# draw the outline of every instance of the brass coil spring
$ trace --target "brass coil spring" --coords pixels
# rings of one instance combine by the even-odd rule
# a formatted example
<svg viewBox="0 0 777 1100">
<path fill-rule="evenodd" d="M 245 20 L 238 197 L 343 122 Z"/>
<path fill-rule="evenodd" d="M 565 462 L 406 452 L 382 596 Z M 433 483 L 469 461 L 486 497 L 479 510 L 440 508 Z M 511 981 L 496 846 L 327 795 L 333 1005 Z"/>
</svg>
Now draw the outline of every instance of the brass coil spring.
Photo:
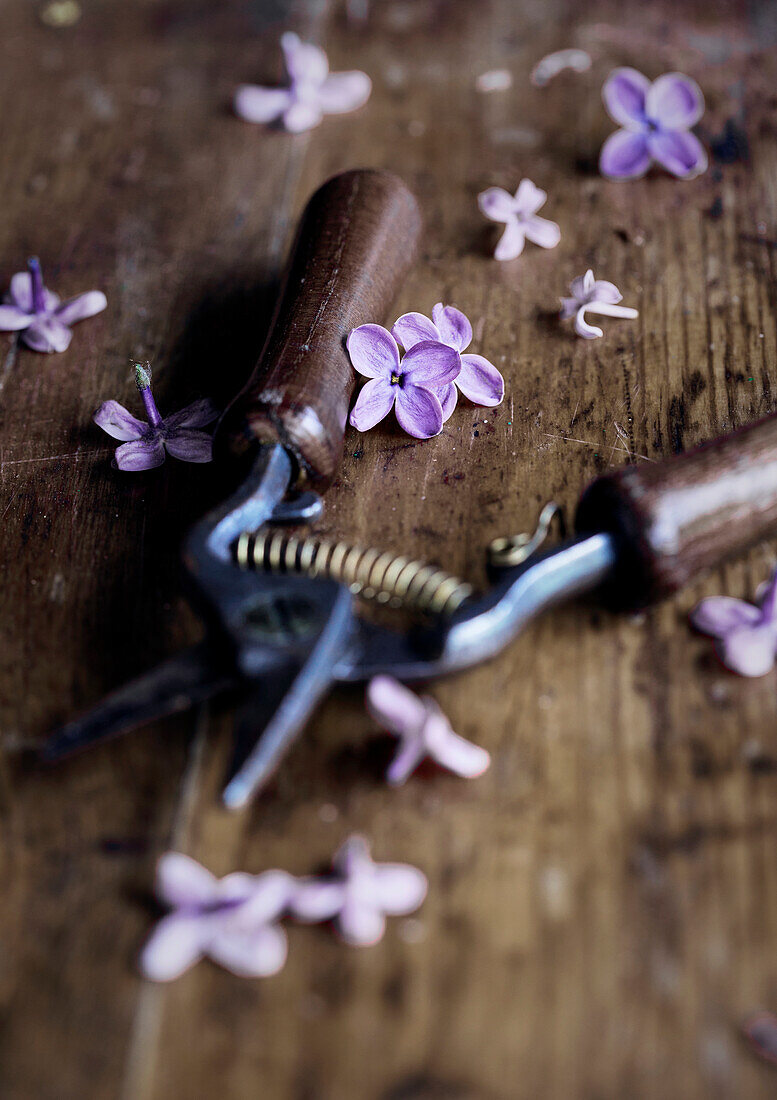
<svg viewBox="0 0 777 1100">
<path fill-rule="evenodd" d="M 354 594 L 392 607 L 409 609 L 417 612 L 450 615 L 474 592 L 470 585 L 433 566 L 375 549 L 365 549 L 342 542 L 333 543 L 313 537 L 300 537 L 279 531 L 261 529 L 255 532 L 245 532 L 239 537 L 235 551 L 236 562 L 243 569 L 331 578 L 348 586 Z"/>
</svg>

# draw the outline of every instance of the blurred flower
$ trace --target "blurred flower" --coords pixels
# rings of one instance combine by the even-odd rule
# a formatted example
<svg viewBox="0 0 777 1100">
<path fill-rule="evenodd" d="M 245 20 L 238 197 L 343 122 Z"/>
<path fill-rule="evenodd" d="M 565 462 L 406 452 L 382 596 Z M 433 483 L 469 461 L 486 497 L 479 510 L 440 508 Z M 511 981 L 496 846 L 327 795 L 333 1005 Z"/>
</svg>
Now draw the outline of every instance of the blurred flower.
<svg viewBox="0 0 777 1100">
<path fill-rule="evenodd" d="M 459 353 L 461 369 L 453 383 L 448 383 L 437 391 L 443 411 L 443 421 L 447 421 L 457 404 L 457 388 L 475 404 L 492 407 L 500 404 L 504 397 L 504 380 L 497 368 L 482 356 L 474 354 L 462 354 L 472 341 L 472 327 L 466 316 L 458 309 L 438 303 L 433 308 L 431 320 L 421 313 L 413 312 L 402 315 L 393 326 L 392 333 L 397 342 L 407 351 L 424 341 L 437 341 L 447 345 Z"/>
<path fill-rule="evenodd" d="M 390 332 L 376 324 L 365 324 L 351 331 L 347 341 L 347 348 L 354 368 L 369 379 L 360 392 L 350 415 L 350 423 L 360 431 L 369 430 L 388 415 L 393 406 L 399 425 L 410 435 L 420 439 L 430 438 L 442 432 L 443 412 L 437 392 L 456 379 L 461 368 L 459 355 L 453 348 L 437 341 L 424 340 L 414 345 L 401 359 L 397 342 Z"/>
<path fill-rule="evenodd" d="M 286 933 L 275 923 L 288 906 L 295 880 L 283 871 L 270 871 L 257 876 L 235 872 L 219 880 L 193 859 L 180 853 L 167 853 L 158 862 L 156 891 L 159 899 L 174 910 L 157 924 L 141 954 L 140 967 L 146 977 L 157 982 L 175 979 L 206 955 L 238 976 L 255 977 L 273 975 L 283 967 L 287 953 Z"/>
<path fill-rule="evenodd" d="M 689 131 L 703 116 L 704 100 L 700 87 L 692 79 L 680 73 L 667 73 L 651 83 L 644 75 L 631 68 L 617 68 L 608 78 L 603 87 L 602 94 L 606 108 L 612 119 L 623 127 L 607 139 L 600 153 L 600 170 L 603 175 L 615 179 L 632 179 L 642 177 L 654 161 L 658 163 L 677 178 L 690 179 L 704 172 L 708 166 L 707 154 L 699 139 Z"/>
<path fill-rule="evenodd" d="M 0 331 L 20 331 L 22 341 L 33 350 L 49 353 L 66 351 L 73 337 L 69 326 L 103 311 L 107 305 L 107 299 L 101 291 L 86 292 L 64 302 L 59 297 L 44 287 L 39 259 L 33 257 L 28 260 L 28 271 L 16 273 L 11 279 L 10 288 L 0 308 Z"/>
<path fill-rule="evenodd" d="M 456 734 L 435 701 L 429 697 L 420 698 L 392 677 L 379 675 L 371 680 L 367 689 L 367 706 L 375 719 L 400 739 L 400 745 L 385 777 L 391 786 L 401 786 L 427 756 L 443 767 L 463 777 L 474 778 L 486 771 L 490 763 L 490 756 L 485 750 Z"/>
<path fill-rule="evenodd" d="M 102 404 L 93 417 L 95 423 L 115 439 L 127 441 L 115 451 L 115 464 L 121 470 L 135 472 L 153 468 L 162 464 L 165 458 L 165 451 L 180 460 L 197 463 L 206 463 L 212 460 L 212 438 L 200 429 L 217 419 L 218 412 L 208 399 L 200 399 L 165 418 L 161 417 L 152 394 L 150 365 L 135 364 L 136 383 L 144 403 L 148 423 L 139 420 L 114 399 Z"/>
<path fill-rule="evenodd" d="M 544 248 L 553 248 L 560 242 L 560 229 L 556 223 L 538 216 L 537 212 L 547 201 L 547 193 L 536 187 L 529 179 L 523 179 L 514 196 L 502 188 L 492 187 L 479 194 L 478 201 L 481 212 L 490 220 L 506 223 L 506 228 L 496 248 L 494 255 L 497 260 L 507 261 L 517 257 L 522 253 L 526 238 Z"/>
<path fill-rule="evenodd" d="M 616 304 L 622 300 L 622 295 L 612 283 L 594 278 L 593 271 L 589 269 L 584 276 L 575 278 L 570 285 L 571 297 L 561 299 L 562 306 L 560 314 L 562 320 L 575 316 L 575 330 L 582 338 L 591 339 L 603 336 L 603 330 L 587 323 L 585 319 L 586 311 L 601 315 L 629 319 L 638 318 L 638 310 L 628 307 L 623 307 Z"/>
<path fill-rule="evenodd" d="M 289 82 L 288 88 L 271 88 L 252 85 L 241 85 L 235 94 L 234 105 L 236 113 L 245 120 L 257 123 L 269 123 L 281 121 L 286 130 L 297 133 L 310 129 L 319 124 L 324 114 L 337 114 L 352 111 L 366 103 L 371 91 L 371 82 L 367 74 L 356 70 L 330 74 L 327 56 L 323 50 L 311 44 L 302 43 L 298 35 L 288 32 L 280 36 Z"/>
<path fill-rule="evenodd" d="M 336 854 L 333 863 L 334 874 L 332 878 L 298 880 L 290 904 L 291 912 L 301 920 L 317 922 L 334 918 L 340 933 L 347 942 L 356 945 L 368 945 L 379 941 L 385 932 L 385 915 L 404 915 L 418 908 L 426 895 L 427 881 L 421 871 L 409 865 L 392 863 L 375 863 L 371 860 L 369 845 L 363 837 L 354 835 L 347 840 Z"/>
<path fill-rule="evenodd" d="M 756 605 L 738 599 L 724 596 L 705 598 L 690 613 L 691 622 L 696 629 L 716 639 L 716 649 L 723 663 L 733 671 L 743 676 L 756 677 L 764 675 L 772 669 L 777 655 L 777 568 L 770 579 L 758 592 Z"/>
</svg>

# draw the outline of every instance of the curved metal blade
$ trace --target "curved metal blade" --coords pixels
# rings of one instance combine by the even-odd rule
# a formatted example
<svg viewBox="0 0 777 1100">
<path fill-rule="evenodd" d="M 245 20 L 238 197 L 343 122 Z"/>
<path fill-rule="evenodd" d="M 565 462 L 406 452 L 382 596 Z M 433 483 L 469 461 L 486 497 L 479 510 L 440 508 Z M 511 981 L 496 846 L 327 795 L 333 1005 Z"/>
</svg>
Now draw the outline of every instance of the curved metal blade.
<svg viewBox="0 0 777 1100">
<path fill-rule="evenodd" d="M 153 720 L 182 711 L 236 686 L 237 677 L 220 663 L 209 645 L 204 642 L 176 655 L 105 697 L 98 705 L 54 733 L 38 751 L 42 760 L 51 763 L 96 744 L 110 739 Z"/>
</svg>

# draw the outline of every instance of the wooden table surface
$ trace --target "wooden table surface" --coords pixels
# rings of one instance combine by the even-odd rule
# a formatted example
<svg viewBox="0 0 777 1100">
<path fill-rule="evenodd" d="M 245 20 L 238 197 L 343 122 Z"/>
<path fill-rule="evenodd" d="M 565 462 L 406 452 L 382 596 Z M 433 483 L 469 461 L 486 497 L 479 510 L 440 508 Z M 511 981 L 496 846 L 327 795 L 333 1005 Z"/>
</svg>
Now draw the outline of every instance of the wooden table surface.
<svg viewBox="0 0 777 1100">
<path fill-rule="evenodd" d="M 232 725 L 221 707 L 164 722 L 46 772 L 25 752 L 56 724 L 198 635 L 199 626 L 182 598 L 177 555 L 182 532 L 223 491 L 218 468 L 176 464 L 136 477 L 111 470 L 111 442 L 90 423 L 95 408 L 110 396 L 136 407 L 129 357 L 153 360 L 160 404 L 168 411 L 205 392 L 223 403 L 245 378 L 259 351 L 293 224 L 312 189 L 335 171 L 368 164 L 397 170 L 420 196 L 427 220 L 421 258 L 393 313 L 452 301 L 476 320 L 477 348 L 504 371 L 508 396 L 497 410 L 461 404 L 439 439 L 416 444 L 387 421 L 363 438 L 352 431 L 321 530 L 433 559 L 480 582 L 489 539 L 531 527 L 542 503 L 554 498 L 570 513 L 581 488 L 600 471 L 676 452 L 775 409 L 777 230 L 777 19 L 769 3 L 407 0 L 371 4 L 366 23 L 325 0 L 84 0 L 74 26 L 45 26 L 42 5 L 6 0 L 1 43 L 0 283 L 39 253 L 51 286 L 63 295 L 102 287 L 108 311 L 76 328 L 68 353 L 42 357 L 0 337 L 2 844 L 0 848 L 0 1092 L 14 1100 L 245 1100 L 512 1100 L 525 1097 L 769 1097 L 777 1090 L 775 1070 L 754 1058 L 737 1030 L 748 1012 L 777 1006 L 777 697 L 774 674 L 750 682 L 725 673 L 685 617 L 701 594 L 751 595 L 775 558 L 767 544 L 644 616 L 620 619 L 579 604 L 549 614 L 495 662 L 433 688 L 457 729 L 492 752 L 492 769 L 475 782 L 435 773 L 390 791 L 380 777 L 388 755 L 357 689 L 335 691 L 286 762 L 274 786 L 248 813 L 228 814 L 217 801 Z M 310 873 L 354 830 L 370 837 L 377 858 L 410 861 L 429 875 L 429 898 L 415 918 L 393 920 L 381 945 L 356 951 L 320 927 L 291 927 L 289 964 L 271 980 L 241 981 L 205 962 L 168 987 L 142 982 L 135 961 L 156 913 L 150 895 L 156 858 L 168 848 L 188 852 L 217 873 L 275 867 Z M 597 174 L 597 151 L 612 128 L 599 98 L 604 77 L 617 65 L 694 75 L 708 99 L 700 134 L 711 151 L 711 170 L 691 183 L 656 174 L 636 183 L 608 183 Z M 278 78 L 280 32 L 290 28 L 328 48 L 333 68 L 363 67 L 375 82 L 369 105 L 300 137 L 268 132 L 235 119 L 228 104 L 237 82 Z M 478 215 L 476 194 L 491 183 L 513 188 L 526 175 L 550 194 L 545 212 L 562 226 L 561 246 L 500 265 L 489 257 L 497 231 Z M 556 321 L 557 299 L 588 266 L 619 286 L 640 320 L 605 322 L 606 338 L 585 343 Z M 570 45 L 590 51 L 594 66 L 533 88 L 528 73 L 546 52 Z M 510 68 L 513 89 L 484 95 L 474 89 L 480 72 Z"/>
</svg>

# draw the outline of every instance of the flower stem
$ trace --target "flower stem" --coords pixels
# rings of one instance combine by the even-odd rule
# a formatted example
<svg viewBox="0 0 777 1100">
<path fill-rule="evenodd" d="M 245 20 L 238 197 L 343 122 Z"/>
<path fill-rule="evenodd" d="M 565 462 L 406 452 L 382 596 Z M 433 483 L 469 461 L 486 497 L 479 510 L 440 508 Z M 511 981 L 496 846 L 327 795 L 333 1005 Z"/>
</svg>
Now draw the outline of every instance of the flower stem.
<svg viewBox="0 0 777 1100">
<path fill-rule="evenodd" d="M 43 313 L 45 309 L 44 289 L 41 270 L 40 262 L 37 257 L 31 257 L 28 261 L 28 268 L 31 280 L 32 300 L 32 305 L 33 311 L 37 314 Z"/>
<path fill-rule="evenodd" d="M 157 426 L 162 422 L 162 418 L 156 405 L 151 388 L 151 372 L 148 366 L 137 363 L 135 364 L 136 380 L 136 384 L 141 395 L 149 424 L 153 427 Z"/>
<path fill-rule="evenodd" d="M 589 312 L 600 315 L 619 318 L 634 319 L 639 316 L 638 312 L 635 308 L 621 306 L 613 304 L 601 302 L 595 300 L 586 304 L 585 309 Z"/>
</svg>

